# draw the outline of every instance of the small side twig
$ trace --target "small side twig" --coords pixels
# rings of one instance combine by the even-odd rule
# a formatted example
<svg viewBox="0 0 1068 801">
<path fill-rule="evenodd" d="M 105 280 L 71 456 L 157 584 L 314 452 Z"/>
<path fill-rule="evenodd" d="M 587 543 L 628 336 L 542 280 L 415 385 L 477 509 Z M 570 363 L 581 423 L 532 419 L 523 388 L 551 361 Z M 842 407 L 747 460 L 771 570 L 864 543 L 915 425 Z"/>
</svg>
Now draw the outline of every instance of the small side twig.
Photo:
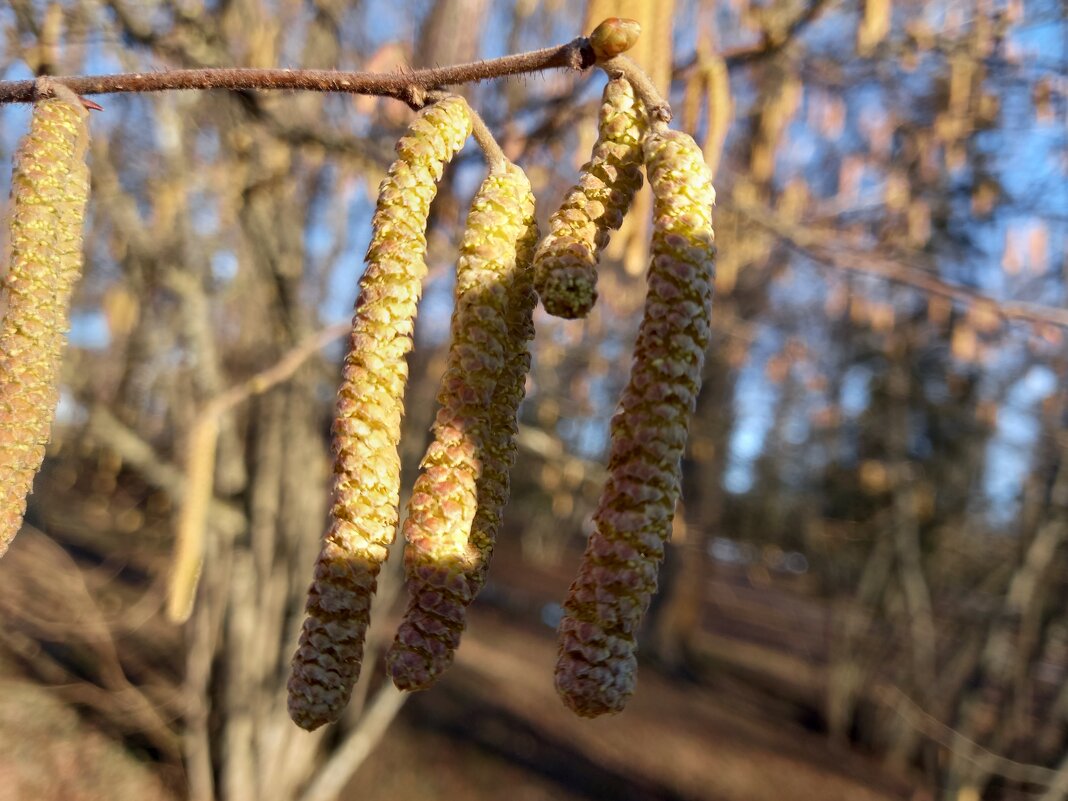
<svg viewBox="0 0 1068 801">
<path fill-rule="evenodd" d="M 875 689 L 875 700 L 900 716 L 912 727 L 949 751 L 959 754 L 967 761 L 981 766 L 992 773 L 1011 781 L 1043 787 L 1051 786 L 1058 777 L 1058 771 L 1041 765 L 1020 762 L 991 751 L 931 715 L 897 686 L 884 684 Z"/>
<path fill-rule="evenodd" d="M 781 219 L 770 210 L 751 203 L 740 203 L 734 198 L 734 209 L 752 223 L 774 235 L 785 245 L 795 249 L 818 263 L 838 270 L 871 275 L 896 283 L 912 287 L 929 295 L 946 298 L 967 308 L 980 308 L 989 310 L 1004 320 L 1036 324 L 1046 324 L 1068 328 L 1068 310 L 1028 301 L 1000 300 L 967 287 L 945 282 L 930 270 L 869 250 L 843 248 L 828 231 L 814 225 L 800 226 Z"/>
<path fill-rule="evenodd" d="M 387 682 L 377 693 L 366 709 L 357 726 L 334 750 L 330 760 L 317 773 L 315 779 L 300 797 L 300 801 L 327 801 L 338 797 L 351 777 L 367 758 L 382 738 L 410 694 L 401 692 Z"/>
<path fill-rule="evenodd" d="M 303 365 L 305 361 L 324 347 L 350 332 L 352 325 L 348 322 L 339 322 L 324 328 L 299 343 L 285 353 L 281 359 L 269 367 L 221 393 L 206 404 L 199 416 L 220 416 L 250 397 L 261 394 L 287 380 Z"/>
</svg>

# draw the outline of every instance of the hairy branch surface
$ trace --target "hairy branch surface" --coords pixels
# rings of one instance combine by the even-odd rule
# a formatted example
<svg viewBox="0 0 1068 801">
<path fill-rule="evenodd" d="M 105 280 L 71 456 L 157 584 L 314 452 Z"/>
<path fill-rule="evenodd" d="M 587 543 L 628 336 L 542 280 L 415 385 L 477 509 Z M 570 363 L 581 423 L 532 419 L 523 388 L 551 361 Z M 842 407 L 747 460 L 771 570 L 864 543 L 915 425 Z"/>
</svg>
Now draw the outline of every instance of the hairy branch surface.
<svg viewBox="0 0 1068 801">
<path fill-rule="evenodd" d="M 426 92 L 448 86 L 555 69 L 586 70 L 597 61 L 587 38 L 579 37 L 566 44 L 498 58 L 442 67 L 381 73 L 304 69 L 258 69 L 244 68 L 188 69 L 92 76 L 64 76 L 51 79 L 66 86 L 79 95 L 206 89 L 249 90 L 296 90 L 345 93 L 396 98 L 417 107 L 422 105 Z M 35 80 L 0 81 L 0 103 L 30 103 L 37 98 Z"/>
</svg>

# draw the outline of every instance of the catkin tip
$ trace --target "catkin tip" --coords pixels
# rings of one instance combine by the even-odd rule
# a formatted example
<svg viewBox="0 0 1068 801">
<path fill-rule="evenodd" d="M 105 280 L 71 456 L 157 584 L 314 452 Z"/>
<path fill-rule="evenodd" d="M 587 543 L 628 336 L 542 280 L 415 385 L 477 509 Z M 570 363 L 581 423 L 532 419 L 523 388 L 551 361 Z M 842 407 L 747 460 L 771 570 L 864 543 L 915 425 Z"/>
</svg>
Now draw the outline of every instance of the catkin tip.
<svg viewBox="0 0 1068 801">
<path fill-rule="evenodd" d="M 595 305 L 598 294 L 596 288 L 596 278 L 593 267 L 587 268 L 565 265 L 558 267 L 547 274 L 541 283 L 539 294 L 545 309 L 549 314 L 565 319 L 578 319 L 586 317 Z"/>
<path fill-rule="evenodd" d="M 559 660 L 554 675 L 554 682 L 557 692 L 567 707 L 581 717 L 593 718 L 608 714 L 617 714 L 623 710 L 635 687 L 637 660 L 633 654 L 628 654 L 623 660 L 608 669 L 591 665 L 580 657 Z"/>
</svg>

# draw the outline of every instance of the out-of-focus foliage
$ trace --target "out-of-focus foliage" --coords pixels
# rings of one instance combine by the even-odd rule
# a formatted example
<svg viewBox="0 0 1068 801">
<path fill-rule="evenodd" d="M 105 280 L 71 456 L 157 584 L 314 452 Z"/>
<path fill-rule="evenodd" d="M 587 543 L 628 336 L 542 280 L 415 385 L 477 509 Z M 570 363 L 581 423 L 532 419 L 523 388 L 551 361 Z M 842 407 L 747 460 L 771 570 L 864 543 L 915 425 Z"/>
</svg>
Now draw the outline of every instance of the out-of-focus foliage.
<svg viewBox="0 0 1068 801">
<path fill-rule="evenodd" d="M 678 126 L 698 139 L 716 176 L 718 261 L 712 339 L 684 466 L 683 505 L 639 653 L 663 669 L 644 671 L 629 712 L 597 729 L 575 727 L 551 711 L 552 632 L 600 490 L 610 416 L 625 381 L 644 294 L 652 204 L 645 190 L 603 254 L 596 306 L 585 321 L 558 321 L 539 311 L 512 493 L 482 612 L 457 654 L 455 674 L 412 703 L 395 735 L 423 743 L 428 726 L 536 766 L 577 797 L 611 797 L 777 798 L 795 776 L 800 798 L 1065 799 L 1068 795 L 1067 441 L 1065 437 L 1068 23 L 1058 2 L 705 0 L 516 1 L 178 0 L 17 0 L 0 11 L 3 77 L 223 65 L 367 68 L 450 63 L 566 41 L 609 15 L 637 18 L 644 31 L 632 53 L 670 95 Z M 315 94 L 191 93 L 107 97 L 93 118 L 91 218 L 55 437 L 20 536 L 0 565 L 0 653 L 6 678 L 49 688 L 62 705 L 38 707 L 59 728 L 84 724 L 151 768 L 125 772 L 127 787 L 162 786 L 175 798 L 332 798 L 396 710 L 368 669 L 340 726 L 311 736 L 286 717 L 283 687 L 328 500 L 327 440 L 341 352 L 306 363 L 290 382 L 250 399 L 221 420 L 202 583 L 190 623 L 175 629 L 160 614 L 172 543 L 173 509 L 184 492 L 180 456 L 199 411 L 221 392 L 270 365 L 322 326 L 349 316 L 375 194 L 410 112 L 397 102 Z M 544 222 L 590 156 L 603 80 L 561 73 L 466 88 L 511 159 L 529 171 Z M 451 312 L 452 267 L 466 207 L 485 170 L 473 147 L 460 154 L 431 210 L 427 286 L 416 331 L 402 447 L 406 488 L 427 442 Z M 395 632 L 398 553 L 377 597 L 367 648 L 376 665 Z M 0 775 L 26 797 L 73 798 L 62 770 L 50 787 L 11 769 L 5 748 Z M 3 108 L 0 161 L 7 164 L 28 117 L 25 109 Z M 462 759 L 416 771 L 426 795 L 464 772 Z M 830 741 L 858 745 L 881 766 L 840 756 L 819 758 Z M 96 772 L 84 772 L 83 798 L 117 797 Z M 24 720 L 5 702 L 1 742 Z M 50 742 L 46 724 L 25 733 Z M 386 758 L 410 753 L 387 742 Z"/>
</svg>

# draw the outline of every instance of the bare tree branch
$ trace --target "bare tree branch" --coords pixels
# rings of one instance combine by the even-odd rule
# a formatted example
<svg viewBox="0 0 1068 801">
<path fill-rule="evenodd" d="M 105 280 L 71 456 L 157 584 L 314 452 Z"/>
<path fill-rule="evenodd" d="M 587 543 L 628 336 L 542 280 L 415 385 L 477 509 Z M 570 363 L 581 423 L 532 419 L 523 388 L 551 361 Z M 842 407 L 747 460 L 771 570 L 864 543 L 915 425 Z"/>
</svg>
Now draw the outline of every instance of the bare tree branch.
<svg viewBox="0 0 1068 801">
<path fill-rule="evenodd" d="M 597 61 L 587 39 L 580 37 L 567 44 L 493 59 L 445 67 L 387 73 L 350 72 L 331 70 L 222 68 L 216 69 L 186 69 L 149 73 L 131 73 L 97 76 L 64 76 L 53 79 L 80 95 L 198 89 L 261 90 L 296 90 L 344 93 L 392 97 L 420 107 L 426 92 L 446 86 L 556 69 L 585 70 Z M 36 98 L 35 80 L 0 81 L 0 103 L 30 103 Z"/>
<path fill-rule="evenodd" d="M 843 248 L 838 236 L 830 231 L 824 232 L 788 222 L 779 217 L 769 209 L 750 204 L 734 206 L 737 211 L 811 258 L 840 270 L 869 274 L 897 283 L 910 286 L 929 294 L 950 299 L 967 307 L 986 306 L 1003 319 L 1068 327 L 1068 310 L 1025 301 L 1003 301 L 966 287 L 945 282 L 934 274 L 874 251 Z"/>
<path fill-rule="evenodd" d="M 379 690 L 361 718 L 359 725 L 336 749 L 328 762 L 318 772 L 315 779 L 302 795 L 299 801 L 332 801 L 337 798 L 352 775 L 366 759 L 385 733 L 398 712 L 410 695 L 397 690 L 390 682 Z"/>
</svg>

